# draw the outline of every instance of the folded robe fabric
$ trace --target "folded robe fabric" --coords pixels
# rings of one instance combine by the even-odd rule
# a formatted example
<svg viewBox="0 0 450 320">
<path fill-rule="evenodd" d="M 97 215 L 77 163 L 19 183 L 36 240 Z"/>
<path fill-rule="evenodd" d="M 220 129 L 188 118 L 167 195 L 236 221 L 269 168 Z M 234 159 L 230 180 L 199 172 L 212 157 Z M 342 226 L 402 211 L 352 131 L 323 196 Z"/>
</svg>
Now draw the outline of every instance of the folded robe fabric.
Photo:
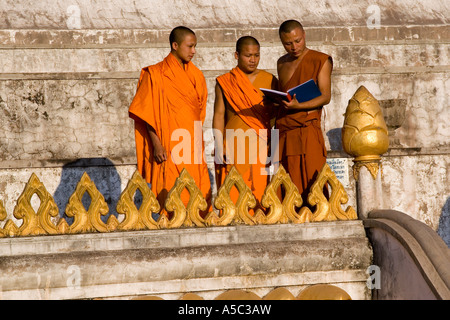
<svg viewBox="0 0 450 320">
<path fill-rule="evenodd" d="M 267 129 L 270 129 L 270 121 L 272 113 L 271 107 L 269 107 L 263 99 L 261 91 L 256 88 L 254 84 L 260 84 L 262 85 L 257 87 L 264 87 L 271 86 L 273 75 L 264 71 L 260 70 L 253 84 L 252 84 L 246 75 L 237 67 L 229 72 L 217 78 L 217 80 L 220 85 L 228 103 L 233 109 L 249 127 L 255 130 L 258 135 L 260 134 L 259 129 L 265 129 L 260 132 L 264 134 L 261 137 L 267 141 Z"/>
<path fill-rule="evenodd" d="M 260 70 L 256 78 L 252 84 L 246 75 L 237 67 L 229 72 L 218 77 L 217 81 L 221 88 L 226 100 L 226 105 L 233 110 L 227 110 L 227 118 L 225 126 L 224 147 L 228 160 L 233 160 L 231 164 L 220 166 L 216 166 L 217 179 L 220 187 L 232 166 L 236 167 L 246 183 L 251 189 L 258 202 L 260 201 L 268 182 L 267 168 L 268 166 L 267 161 L 268 143 L 270 136 L 270 121 L 273 113 L 272 104 L 263 99 L 263 93 L 257 88 L 271 88 L 273 81 L 273 75 L 267 72 Z M 230 150 L 231 146 L 227 146 L 227 140 L 226 131 L 231 130 L 235 131 L 241 129 L 245 132 L 250 129 L 254 130 L 254 136 L 246 140 L 245 144 L 240 144 L 238 139 L 235 140 L 233 150 Z M 236 203 L 238 195 L 237 192 L 232 191 L 231 198 Z M 232 159 L 227 156 L 232 155 Z"/>
<path fill-rule="evenodd" d="M 279 153 L 282 164 L 291 177 L 305 201 L 309 192 L 311 186 L 326 161 L 327 153 L 321 127 L 321 108 L 312 112 L 298 111 L 300 112 L 290 112 L 285 109 L 281 108 L 277 116 L 276 127 L 279 131 Z M 313 50 L 309 50 L 305 55 L 289 81 L 281 86 L 280 90 L 285 91 L 311 79 L 318 83 L 318 75 L 323 66 L 328 59 L 332 62 L 331 57 L 323 53 Z"/>
<path fill-rule="evenodd" d="M 167 193 L 173 186 L 182 169 L 186 168 L 208 201 L 211 191 L 210 181 L 206 163 L 203 156 L 204 148 L 202 126 L 206 113 L 207 90 L 205 78 L 200 70 L 192 62 L 186 63 L 184 69 L 171 52 L 164 60 L 157 64 L 142 69 L 135 96 L 129 108 L 129 115 L 135 122 L 135 134 L 137 166 L 140 173 L 151 186 L 152 190 L 158 198 L 160 205 L 164 203 Z M 147 129 L 147 124 L 153 127 L 168 155 L 168 160 L 158 164 L 153 157 L 153 147 Z M 183 202 L 186 206 L 190 195 L 185 191 L 182 195 Z"/>
</svg>

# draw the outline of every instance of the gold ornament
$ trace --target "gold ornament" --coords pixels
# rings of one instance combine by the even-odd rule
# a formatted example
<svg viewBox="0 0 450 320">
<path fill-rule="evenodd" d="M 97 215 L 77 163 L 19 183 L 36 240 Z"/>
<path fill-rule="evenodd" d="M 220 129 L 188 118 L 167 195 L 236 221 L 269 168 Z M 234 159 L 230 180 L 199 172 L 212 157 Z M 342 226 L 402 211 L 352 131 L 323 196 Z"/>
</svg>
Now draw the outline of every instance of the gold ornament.
<svg viewBox="0 0 450 320">
<path fill-rule="evenodd" d="M 348 197 L 342 185 L 326 163 L 314 183 L 308 196 L 308 201 L 311 206 L 317 206 L 313 214 L 308 207 L 302 205 L 302 199 L 289 175 L 281 165 L 266 188 L 261 200 L 262 207 L 268 210 L 267 216 L 260 209 L 252 216 L 248 209 L 256 207 L 256 199 L 235 167 L 231 169 L 219 191 L 214 203 L 217 210 L 222 210 L 219 215 L 213 210 L 203 219 L 200 213 L 207 208 L 207 204 L 195 182 L 186 170 L 182 171 L 175 184 L 169 192 L 165 205 L 166 210 L 173 213 L 170 218 L 165 214 L 160 212 L 160 206 L 155 196 L 139 173 L 135 172 L 122 193 L 117 205 L 117 212 L 126 216 L 121 223 L 117 218 L 111 215 L 105 224 L 101 218 L 107 215 L 109 210 L 104 198 L 86 172 L 82 176 L 68 202 L 65 213 L 68 217 L 74 217 L 73 223 L 69 226 L 65 219 L 58 217 L 58 210 L 54 200 L 33 172 L 14 210 L 14 216 L 18 219 L 22 219 L 23 223 L 18 228 L 15 222 L 9 219 L 0 230 L 0 237 L 26 236 L 99 232 L 165 229 L 188 227 L 224 226 L 241 224 L 252 225 L 259 224 L 298 223 L 356 219 L 356 213 L 350 205 L 344 212 L 340 205 L 347 203 Z M 144 198 L 138 210 L 134 202 L 134 196 L 138 189 Z M 31 198 L 35 194 L 40 198 L 40 204 L 36 213 L 31 205 Z M 234 185 L 240 194 L 235 205 L 231 199 L 230 191 Z M 181 199 L 181 194 L 186 188 L 191 196 L 186 207 Z M 82 202 L 83 195 L 87 192 L 92 201 L 87 211 Z M 8 216 L 0 200 L 0 221 L 5 220 Z M 323 194 L 325 184 L 332 188 L 329 201 Z M 284 199 L 281 201 L 277 192 L 282 185 L 285 191 Z M 160 216 L 156 222 L 151 215 L 159 212 Z"/>
<path fill-rule="evenodd" d="M 25 188 L 20 197 L 18 198 L 16 207 L 14 209 L 14 217 L 18 219 L 23 219 L 23 223 L 18 229 L 18 233 L 22 236 L 50 234 L 58 234 L 58 229 L 52 221 L 52 218 L 58 217 L 58 208 L 53 198 L 35 174 L 33 173 L 25 187 Z M 35 194 L 40 198 L 40 204 L 36 213 L 31 204 L 31 198 Z"/>
<path fill-rule="evenodd" d="M 357 219 L 356 212 L 350 205 L 344 213 L 340 205 L 348 202 L 348 196 L 343 186 L 332 171 L 327 163 L 325 163 L 312 187 L 308 197 L 309 204 L 317 207 L 313 214 L 312 221 L 324 221 L 347 220 Z M 331 188 L 330 200 L 327 200 L 323 193 L 323 188 L 327 183 Z"/>
<path fill-rule="evenodd" d="M 291 222 L 296 223 L 302 223 L 311 221 L 312 217 L 311 211 L 305 207 L 300 209 L 298 214 L 295 209 L 301 207 L 302 203 L 302 198 L 298 191 L 298 189 L 292 181 L 288 173 L 287 173 L 282 165 L 280 165 L 276 173 L 272 178 L 265 191 L 262 197 L 261 203 L 264 208 L 269 208 L 269 212 L 266 218 L 265 224 L 283 223 L 287 223 Z M 281 204 L 277 192 L 278 188 L 283 185 L 285 189 L 285 196 Z"/>
<path fill-rule="evenodd" d="M 175 184 L 169 192 L 165 204 L 165 209 L 169 212 L 174 212 L 173 218 L 168 221 L 167 226 L 169 228 L 177 228 L 183 226 L 187 227 L 196 226 L 201 227 L 205 226 L 203 218 L 200 215 L 200 210 L 207 210 L 207 203 L 194 180 L 184 167 L 179 176 L 176 180 Z M 181 198 L 181 193 L 185 188 L 189 191 L 190 197 L 186 208 Z"/>
<path fill-rule="evenodd" d="M 378 164 L 381 157 L 379 156 L 388 150 L 389 144 L 388 130 L 379 103 L 365 87 L 361 85 L 350 100 L 346 110 L 343 128 L 342 129 L 342 142 L 344 150 L 350 155 L 355 157 L 354 162 L 359 164 L 354 167 L 354 177 L 357 180 L 361 166 L 366 166 L 371 173 L 375 177 L 374 172 L 378 170 Z"/>
<path fill-rule="evenodd" d="M 136 170 L 127 185 L 127 186 L 120 196 L 116 209 L 119 214 L 124 214 L 125 216 L 124 220 L 118 225 L 117 229 L 122 231 L 133 230 L 154 229 L 158 229 L 158 225 L 152 217 L 152 213 L 158 213 L 160 209 L 160 206 L 154 194 L 149 187 L 138 171 Z M 141 192 L 143 199 L 139 209 L 137 209 L 134 200 L 134 196 L 137 190 Z"/>
<path fill-rule="evenodd" d="M 229 225 L 242 224 L 253 225 L 257 223 L 254 217 L 249 212 L 249 208 L 254 208 L 256 205 L 256 200 L 250 188 L 245 183 L 242 177 L 233 165 L 228 175 L 227 175 L 223 184 L 218 191 L 218 195 L 214 202 L 215 207 L 219 210 L 223 210 L 222 215 L 218 218 L 214 212 L 209 213 L 206 218 L 207 225 L 218 225 L 222 226 Z M 230 194 L 231 189 L 234 185 L 240 193 L 236 204 L 235 205 L 231 199 Z"/>
<path fill-rule="evenodd" d="M 352 300 L 349 294 L 344 290 L 338 287 L 333 285 L 323 284 L 316 284 L 318 285 L 313 285 L 301 291 L 296 300 Z"/>
<path fill-rule="evenodd" d="M 98 190 L 95 185 L 86 172 L 85 171 L 77 185 L 75 191 L 69 199 L 65 212 L 68 217 L 74 217 L 74 221 L 70 226 L 69 233 L 74 233 L 103 232 L 108 232 L 114 230 L 117 225 L 114 221 L 115 217 L 111 216 L 108 220 L 108 225 L 101 220 L 101 216 L 104 216 L 108 213 L 109 209 L 102 194 Z M 82 202 L 82 198 L 86 191 L 91 198 L 91 202 L 87 212 Z"/>
</svg>

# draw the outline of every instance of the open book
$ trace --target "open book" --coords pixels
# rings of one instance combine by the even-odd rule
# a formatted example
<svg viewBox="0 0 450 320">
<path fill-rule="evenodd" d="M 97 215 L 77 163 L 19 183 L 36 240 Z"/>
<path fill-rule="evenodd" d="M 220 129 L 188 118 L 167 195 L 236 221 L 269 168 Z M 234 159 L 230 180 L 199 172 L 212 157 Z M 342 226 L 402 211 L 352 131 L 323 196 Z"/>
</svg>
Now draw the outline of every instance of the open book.
<svg viewBox="0 0 450 320">
<path fill-rule="evenodd" d="M 283 100 L 290 102 L 295 94 L 297 101 L 302 102 L 308 101 L 321 95 L 321 93 L 318 87 L 315 83 L 313 79 L 311 79 L 295 87 L 288 90 L 287 93 L 275 90 L 260 88 L 260 90 L 264 93 L 265 97 L 278 103 L 282 103 L 282 99 Z"/>
</svg>

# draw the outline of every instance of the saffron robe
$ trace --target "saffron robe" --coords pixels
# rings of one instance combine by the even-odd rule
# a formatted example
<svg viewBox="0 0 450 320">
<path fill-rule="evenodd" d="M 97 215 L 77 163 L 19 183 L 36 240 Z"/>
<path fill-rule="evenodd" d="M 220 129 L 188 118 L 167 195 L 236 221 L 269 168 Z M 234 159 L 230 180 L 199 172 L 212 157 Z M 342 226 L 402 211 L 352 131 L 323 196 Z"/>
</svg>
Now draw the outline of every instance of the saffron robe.
<svg viewBox="0 0 450 320">
<path fill-rule="evenodd" d="M 151 183 L 151 188 L 157 197 L 162 208 L 168 192 L 174 185 L 176 179 L 185 167 L 206 199 L 210 201 L 211 188 L 208 170 L 203 155 L 204 148 L 203 135 L 201 127 L 206 115 L 207 88 L 203 73 L 191 62 L 185 64 L 185 70 L 171 52 L 164 60 L 156 64 L 143 68 L 141 72 L 135 96 L 129 108 L 129 115 L 135 122 L 135 134 L 137 165 L 138 170 L 148 183 Z M 167 153 L 168 160 L 159 164 L 154 160 L 152 143 L 147 128 L 146 124 L 150 125 L 155 131 Z M 186 207 L 189 200 L 189 194 L 185 189 L 181 198 Z M 179 144 L 190 147 L 183 149 Z"/>
<path fill-rule="evenodd" d="M 321 126 L 322 106 L 321 108 L 311 111 L 289 111 L 284 108 L 280 108 L 277 116 L 276 127 L 279 131 L 279 155 L 283 166 L 290 175 L 293 182 L 297 187 L 303 198 L 305 204 L 310 189 L 316 178 L 326 161 L 327 152 Z M 280 85 L 280 90 L 285 92 L 289 89 L 294 87 L 311 79 L 318 83 L 318 75 L 328 58 L 332 64 L 332 58 L 326 54 L 313 50 L 309 50 L 305 55 L 290 79 L 285 83 Z"/>
<path fill-rule="evenodd" d="M 229 72 L 218 77 L 217 81 L 221 88 L 225 98 L 226 118 L 224 137 L 224 150 L 227 161 L 232 164 L 216 165 L 216 179 L 218 188 L 222 185 L 228 173 L 234 165 L 245 181 L 251 189 L 257 201 L 257 206 L 250 213 L 257 209 L 269 180 L 268 169 L 268 144 L 270 137 L 270 121 L 273 116 L 272 104 L 268 101 L 263 99 L 263 95 L 259 88 L 271 88 L 276 79 L 273 75 L 261 69 L 252 84 L 248 78 L 239 68 L 237 66 Z M 231 146 L 227 142 L 227 130 L 234 130 L 235 136 L 239 134 L 237 129 L 242 129 L 243 133 L 253 129 L 254 133 L 245 138 L 245 144 L 238 144 L 240 140 L 235 138 Z M 231 198 L 236 204 L 239 194 L 234 187 L 230 193 Z"/>
</svg>

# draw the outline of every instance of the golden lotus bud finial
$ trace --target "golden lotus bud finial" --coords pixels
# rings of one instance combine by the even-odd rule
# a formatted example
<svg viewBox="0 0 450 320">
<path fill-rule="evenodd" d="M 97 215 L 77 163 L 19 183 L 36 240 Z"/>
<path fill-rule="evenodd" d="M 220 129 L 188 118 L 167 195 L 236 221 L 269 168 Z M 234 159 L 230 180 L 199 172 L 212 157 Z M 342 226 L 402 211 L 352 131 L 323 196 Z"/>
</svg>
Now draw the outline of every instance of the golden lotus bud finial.
<svg viewBox="0 0 450 320">
<path fill-rule="evenodd" d="M 379 103 L 373 96 L 364 86 L 360 86 L 353 96 L 349 101 L 345 114 L 344 125 L 342 129 L 342 142 L 345 152 L 355 157 L 355 161 L 360 161 L 379 160 L 381 155 L 387 151 L 389 146 L 388 131 Z"/>
</svg>

